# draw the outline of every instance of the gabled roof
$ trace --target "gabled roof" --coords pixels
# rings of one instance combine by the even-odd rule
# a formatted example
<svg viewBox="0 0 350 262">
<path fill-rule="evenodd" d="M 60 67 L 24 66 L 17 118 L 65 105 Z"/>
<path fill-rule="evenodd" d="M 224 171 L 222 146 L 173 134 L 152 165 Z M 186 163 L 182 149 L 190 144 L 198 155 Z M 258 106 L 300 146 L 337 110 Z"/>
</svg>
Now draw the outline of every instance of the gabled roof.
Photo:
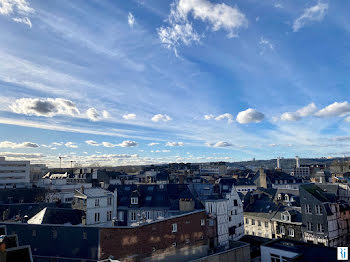
<svg viewBox="0 0 350 262">
<path fill-rule="evenodd" d="M 83 211 L 74 209 L 46 207 L 30 219 L 28 220 L 28 224 L 64 224 L 77 225 L 82 223 L 82 221 Z"/>
<path fill-rule="evenodd" d="M 84 190 L 80 189 L 75 190 L 75 196 L 78 196 L 92 198 L 103 197 L 111 194 L 111 192 L 107 190 L 100 188 L 84 188 Z"/>
<path fill-rule="evenodd" d="M 315 184 L 308 183 L 310 184 L 306 184 L 300 185 L 300 187 L 320 201 L 323 202 L 329 202 L 333 203 L 336 202 L 337 198 L 335 194 L 333 193 L 328 193 Z"/>
</svg>

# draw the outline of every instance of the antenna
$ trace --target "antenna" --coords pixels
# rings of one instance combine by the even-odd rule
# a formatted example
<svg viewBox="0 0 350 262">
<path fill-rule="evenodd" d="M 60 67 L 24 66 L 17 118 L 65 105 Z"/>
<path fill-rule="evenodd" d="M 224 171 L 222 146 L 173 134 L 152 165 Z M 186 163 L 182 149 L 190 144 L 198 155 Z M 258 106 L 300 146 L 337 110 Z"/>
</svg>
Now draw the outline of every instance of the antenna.
<svg viewBox="0 0 350 262">
<path fill-rule="evenodd" d="M 59 155 L 60 163 L 60 169 L 61 167 L 62 159 L 66 157 L 60 156 Z"/>
</svg>

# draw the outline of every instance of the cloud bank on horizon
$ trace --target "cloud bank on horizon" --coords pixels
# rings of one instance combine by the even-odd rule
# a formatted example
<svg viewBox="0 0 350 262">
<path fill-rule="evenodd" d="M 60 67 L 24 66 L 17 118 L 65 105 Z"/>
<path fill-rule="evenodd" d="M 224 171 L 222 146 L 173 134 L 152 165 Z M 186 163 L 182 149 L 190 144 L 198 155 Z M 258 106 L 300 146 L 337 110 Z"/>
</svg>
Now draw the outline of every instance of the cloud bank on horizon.
<svg viewBox="0 0 350 262">
<path fill-rule="evenodd" d="M 51 166 L 58 165 L 58 156 L 63 156 L 85 165 L 98 162 L 109 165 L 141 164 L 175 162 L 229 161 L 265 158 L 304 156 L 341 156 L 348 153 L 346 149 L 350 144 L 350 115 L 348 66 L 350 62 L 345 56 L 350 35 L 348 10 L 350 3 L 335 1 L 284 1 L 281 5 L 269 0 L 264 2 L 197 0 L 158 0 L 127 3 L 123 1 L 90 3 L 81 0 L 58 2 L 47 5 L 42 1 L 20 0 L 0 0 L 0 127 L 0 154 L 12 159 L 28 159 L 36 163 L 46 162 Z"/>
</svg>

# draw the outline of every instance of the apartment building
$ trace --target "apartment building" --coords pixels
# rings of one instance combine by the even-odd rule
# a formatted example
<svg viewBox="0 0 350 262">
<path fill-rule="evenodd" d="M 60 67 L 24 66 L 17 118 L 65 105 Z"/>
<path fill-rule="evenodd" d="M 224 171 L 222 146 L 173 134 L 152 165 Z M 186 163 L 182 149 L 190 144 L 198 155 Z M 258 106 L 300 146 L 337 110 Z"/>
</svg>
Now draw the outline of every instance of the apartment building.
<svg viewBox="0 0 350 262">
<path fill-rule="evenodd" d="M 0 157 L 0 188 L 18 188 L 29 187 L 30 185 L 30 161 L 7 161 L 4 157 Z"/>
</svg>

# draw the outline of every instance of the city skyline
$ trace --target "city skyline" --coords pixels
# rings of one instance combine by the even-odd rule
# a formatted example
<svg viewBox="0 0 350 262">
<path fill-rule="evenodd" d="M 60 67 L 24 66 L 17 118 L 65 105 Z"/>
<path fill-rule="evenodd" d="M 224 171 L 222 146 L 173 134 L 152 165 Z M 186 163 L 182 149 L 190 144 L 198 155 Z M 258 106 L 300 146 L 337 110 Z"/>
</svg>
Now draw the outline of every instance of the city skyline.
<svg viewBox="0 0 350 262">
<path fill-rule="evenodd" d="M 224 1 L 202 0 L 180 1 L 68 1 L 50 2 L 23 0 L 0 0 L 0 135 L 0 155 L 10 159 L 26 159 L 58 166 L 58 156 L 64 156 L 82 164 L 93 163 L 116 165 L 182 162 L 234 161 L 282 157 L 322 157 L 347 155 L 350 138 L 350 105 L 347 100 L 349 93 L 349 54 L 348 47 L 350 22 L 346 11 L 350 4 L 338 1 Z"/>
</svg>

